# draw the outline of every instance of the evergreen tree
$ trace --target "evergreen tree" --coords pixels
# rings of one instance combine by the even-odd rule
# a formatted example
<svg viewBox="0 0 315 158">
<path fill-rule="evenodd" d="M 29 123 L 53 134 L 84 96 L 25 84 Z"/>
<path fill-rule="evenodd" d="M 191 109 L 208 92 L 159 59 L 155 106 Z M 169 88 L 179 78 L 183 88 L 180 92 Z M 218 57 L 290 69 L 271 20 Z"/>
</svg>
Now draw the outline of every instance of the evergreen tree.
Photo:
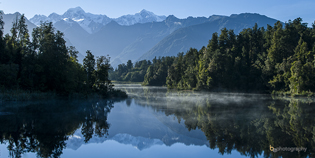
<svg viewBox="0 0 315 158">
<path fill-rule="evenodd" d="M 94 56 L 89 50 L 87 51 L 86 52 L 87 55 L 86 55 L 83 61 L 83 67 L 85 71 L 86 75 L 86 83 L 89 88 L 94 84 L 95 80 L 94 72 L 95 70 L 95 61 Z"/>
<path fill-rule="evenodd" d="M 133 64 L 131 60 L 128 60 L 127 63 L 127 69 L 130 70 L 133 68 Z"/>
</svg>

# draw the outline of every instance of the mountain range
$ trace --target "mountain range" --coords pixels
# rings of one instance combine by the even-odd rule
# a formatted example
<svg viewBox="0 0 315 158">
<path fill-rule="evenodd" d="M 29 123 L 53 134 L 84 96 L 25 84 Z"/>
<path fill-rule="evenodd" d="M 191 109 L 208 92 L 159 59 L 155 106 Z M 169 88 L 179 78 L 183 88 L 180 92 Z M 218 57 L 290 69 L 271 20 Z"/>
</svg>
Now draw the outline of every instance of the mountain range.
<svg viewBox="0 0 315 158">
<path fill-rule="evenodd" d="M 63 15 L 59 15 L 55 13 L 50 14 L 48 17 L 44 15 L 36 15 L 32 18 L 29 20 L 33 23 L 38 26 L 42 22 L 51 22 L 55 23 L 62 20 L 66 21 L 71 20 L 72 20 L 76 22 L 86 31 L 91 34 L 96 32 L 100 30 L 103 26 L 111 22 L 111 21 L 115 21 L 120 25 L 127 25 L 127 26 L 136 24 L 137 23 L 144 23 L 156 21 L 161 21 L 165 20 L 166 16 L 158 16 L 151 12 L 143 9 L 142 11 L 133 15 L 125 15 L 118 18 L 114 18 L 112 19 L 108 17 L 105 15 L 99 15 L 88 13 L 86 13 L 81 7 L 77 7 L 75 8 L 71 8 L 66 11 Z"/>
<path fill-rule="evenodd" d="M 246 28 L 252 27 L 257 23 L 259 27 L 266 27 L 267 24 L 272 25 L 278 21 L 260 14 L 252 13 L 233 14 L 229 16 L 214 15 L 207 17 L 190 17 L 183 19 L 179 19 L 173 15 L 165 16 L 159 16 L 147 10 L 143 10 L 133 15 L 125 15 L 118 18 L 110 18 L 105 15 L 98 15 L 90 13 L 86 13 L 81 7 L 69 8 L 65 13 L 61 15 L 53 13 L 48 16 L 40 15 L 36 15 L 32 18 L 26 21 L 30 31 L 42 22 L 52 22 L 55 28 L 63 32 L 68 46 L 75 46 L 79 53 L 79 61 L 83 60 L 86 50 L 90 50 L 95 56 L 108 55 L 111 57 L 111 63 L 114 68 L 121 63 L 126 63 L 130 58 L 133 62 L 144 59 L 151 60 L 155 57 L 164 56 L 173 56 L 180 52 L 186 52 L 191 47 L 199 49 L 207 44 L 211 37 L 212 33 L 216 32 L 220 33 L 221 28 L 233 29 L 236 34 Z M 4 33 L 8 33 L 16 16 L 20 16 L 20 12 L 13 14 L 4 14 L 3 19 L 5 23 Z"/>
</svg>

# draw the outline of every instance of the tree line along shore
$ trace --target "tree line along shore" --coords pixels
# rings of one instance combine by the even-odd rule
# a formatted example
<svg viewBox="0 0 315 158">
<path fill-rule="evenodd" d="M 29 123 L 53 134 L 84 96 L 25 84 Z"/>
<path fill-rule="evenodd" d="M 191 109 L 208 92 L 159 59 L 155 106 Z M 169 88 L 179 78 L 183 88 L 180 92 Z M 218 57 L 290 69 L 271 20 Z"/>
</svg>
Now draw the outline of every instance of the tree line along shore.
<svg viewBox="0 0 315 158">
<path fill-rule="evenodd" d="M 166 86 L 170 88 L 189 90 L 223 91 L 236 92 L 247 92 L 270 93 L 280 95 L 303 96 L 314 96 L 315 86 L 315 24 L 311 27 L 307 27 L 307 23 L 302 23 L 302 18 L 298 18 L 292 21 L 290 20 L 286 23 L 277 22 L 273 26 L 267 25 L 267 28 L 260 27 L 256 24 L 253 28 L 249 28 L 245 29 L 236 35 L 233 30 L 222 29 L 220 34 L 214 33 L 207 46 L 203 47 L 199 50 L 192 48 L 185 53 L 180 53 L 176 56 L 155 58 L 151 61 L 144 60 L 136 62 L 135 67 L 130 60 L 125 64 L 120 64 L 117 69 L 110 71 L 110 78 L 114 80 L 143 82 L 142 85 L 155 86 Z"/>
</svg>

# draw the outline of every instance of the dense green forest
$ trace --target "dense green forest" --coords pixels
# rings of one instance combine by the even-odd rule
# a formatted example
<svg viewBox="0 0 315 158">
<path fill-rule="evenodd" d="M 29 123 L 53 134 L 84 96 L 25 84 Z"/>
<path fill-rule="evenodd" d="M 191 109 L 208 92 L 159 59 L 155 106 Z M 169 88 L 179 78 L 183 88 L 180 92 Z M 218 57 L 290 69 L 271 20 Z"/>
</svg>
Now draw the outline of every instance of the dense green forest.
<svg viewBox="0 0 315 158">
<path fill-rule="evenodd" d="M 312 94 L 315 90 L 315 62 L 314 58 L 315 50 L 315 26 L 313 23 L 312 28 L 307 27 L 307 23 L 302 23 L 301 17 L 283 24 L 279 21 L 272 26 L 268 25 L 266 29 L 263 27 L 259 28 L 257 24 L 252 28 L 245 29 L 237 35 L 232 30 L 222 29 L 220 35 L 214 33 L 208 45 L 199 50 L 191 49 L 185 54 L 180 52 L 176 57 L 165 57 L 154 60 L 152 65 L 148 67 L 144 80 L 143 85 L 165 85 L 169 88 L 184 89 L 193 89 L 219 91 L 259 92 L 266 93 L 276 92 L 286 94 Z"/>
<path fill-rule="evenodd" d="M 68 95 L 76 93 L 87 95 L 95 94 L 103 96 L 116 95 L 120 94 L 125 95 L 121 92 L 113 89 L 113 85 L 108 78 L 108 71 L 110 66 L 109 61 L 109 57 L 102 56 L 95 58 L 93 54 L 89 51 L 86 52 L 86 57 L 84 58 L 83 65 L 78 62 L 77 57 L 78 51 L 76 51 L 74 47 L 66 47 L 66 42 L 63 37 L 63 33 L 55 30 L 52 23 L 43 23 L 38 27 L 34 28 L 31 35 L 29 34 L 24 15 L 19 18 L 17 17 L 11 29 L 11 35 L 7 34 L 3 37 L 3 29 L 4 23 L 1 15 L 0 24 L 0 81 L 0 91 L 5 92 L 15 90 L 22 90 L 32 92 L 52 92 L 61 95 Z"/>
<path fill-rule="evenodd" d="M 148 67 L 152 64 L 150 60 L 145 60 L 137 61 L 134 65 L 131 60 L 128 60 L 126 64 L 120 64 L 119 63 L 118 68 L 114 69 L 111 67 L 111 69 L 109 71 L 109 77 L 111 80 L 122 81 L 141 82 L 143 82 L 144 77 L 147 71 Z"/>
<path fill-rule="evenodd" d="M 112 80 L 118 81 L 137 82 L 143 82 L 144 85 L 150 85 L 161 86 L 165 85 L 167 74 L 168 69 L 174 61 L 175 57 L 166 57 L 158 58 L 157 60 L 156 56 L 152 61 L 152 62 L 149 60 L 145 60 L 137 61 L 134 66 L 131 60 L 128 60 L 126 64 L 119 64 L 117 68 L 115 69 L 111 68 L 109 72 L 109 78 Z M 156 73 L 156 75 L 153 74 Z"/>
</svg>

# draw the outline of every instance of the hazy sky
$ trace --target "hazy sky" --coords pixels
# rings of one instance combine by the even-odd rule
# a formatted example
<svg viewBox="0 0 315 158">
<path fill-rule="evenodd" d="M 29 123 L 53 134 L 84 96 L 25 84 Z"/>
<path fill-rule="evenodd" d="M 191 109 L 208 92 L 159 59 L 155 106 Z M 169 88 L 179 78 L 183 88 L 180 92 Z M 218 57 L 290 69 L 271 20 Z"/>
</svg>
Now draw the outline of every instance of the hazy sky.
<svg viewBox="0 0 315 158">
<path fill-rule="evenodd" d="M 179 18 L 185 18 L 189 16 L 197 17 L 198 16 L 203 16 L 208 17 L 214 14 L 219 15 L 227 15 L 243 13 L 258 13 L 285 22 L 290 19 L 292 20 L 298 17 L 302 18 L 304 22 L 311 24 L 315 22 L 315 0 L 257 0 L 0 0 L 0 10 L 2 10 L 6 13 L 12 13 L 17 12 L 24 13 L 28 19 L 32 17 L 36 14 L 48 15 L 54 12 L 58 14 L 63 14 L 67 9 L 79 6 L 87 12 L 95 14 L 104 14 L 111 18 L 116 18 L 122 15 L 133 14 L 143 9 L 151 11 L 158 15 L 174 15 Z"/>
</svg>

